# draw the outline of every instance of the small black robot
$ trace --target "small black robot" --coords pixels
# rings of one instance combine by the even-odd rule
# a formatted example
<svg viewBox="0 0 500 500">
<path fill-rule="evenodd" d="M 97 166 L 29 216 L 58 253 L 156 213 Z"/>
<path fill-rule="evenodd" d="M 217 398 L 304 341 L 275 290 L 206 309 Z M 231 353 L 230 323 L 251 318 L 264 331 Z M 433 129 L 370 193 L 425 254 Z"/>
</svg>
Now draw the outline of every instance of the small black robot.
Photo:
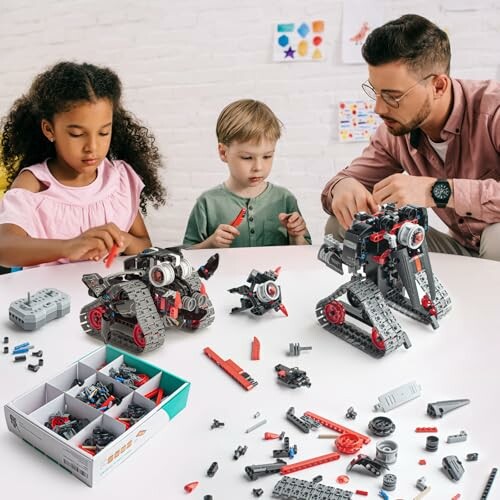
<svg viewBox="0 0 500 500">
<path fill-rule="evenodd" d="M 286 317 L 288 314 L 286 308 L 282 303 L 281 288 L 275 283 L 278 277 L 281 268 L 279 267 L 273 271 L 271 270 L 262 273 L 256 270 L 252 270 L 247 280 L 250 286 L 246 284 L 241 286 L 229 289 L 229 293 L 238 293 L 242 295 L 241 302 L 241 306 L 232 308 L 231 314 L 240 312 L 249 309 L 252 314 L 259 316 L 272 309 L 276 311 L 280 310 Z"/>
</svg>

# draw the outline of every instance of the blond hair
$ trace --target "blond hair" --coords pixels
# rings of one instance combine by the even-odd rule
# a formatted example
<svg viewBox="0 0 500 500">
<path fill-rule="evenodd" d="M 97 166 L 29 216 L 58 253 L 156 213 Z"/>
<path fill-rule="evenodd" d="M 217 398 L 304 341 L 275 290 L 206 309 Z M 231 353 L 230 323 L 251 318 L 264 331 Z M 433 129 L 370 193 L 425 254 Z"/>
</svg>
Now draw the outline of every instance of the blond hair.
<svg viewBox="0 0 500 500">
<path fill-rule="evenodd" d="M 267 105 L 259 101 L 248 99 L 244 99 L 233 102 L 224 108 L 218 118 L 216 128 L 216 133 L 218 142 L 229 146 L 233 141 L 242 142 L 254 141 L 259 142 L 264 138 L 272 141 L 276 141 L 280 138 L 282 123 Z"/>
</svg>

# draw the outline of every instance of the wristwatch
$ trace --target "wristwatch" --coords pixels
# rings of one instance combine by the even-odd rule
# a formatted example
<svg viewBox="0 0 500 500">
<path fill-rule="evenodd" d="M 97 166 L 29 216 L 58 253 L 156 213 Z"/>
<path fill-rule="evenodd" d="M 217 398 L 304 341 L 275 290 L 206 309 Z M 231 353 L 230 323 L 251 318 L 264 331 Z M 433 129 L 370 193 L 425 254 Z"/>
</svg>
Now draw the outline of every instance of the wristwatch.
<svg viewBox="0 0 500 500">
<path fill-rule="evenodd" d="M 438 179 L 433 185 L 431 191 L 431 195 L 438 208 L 445 208 L 451 196 L 452 192 L 451 185 L 447 180 L 443 179 Z"/>
</svg>

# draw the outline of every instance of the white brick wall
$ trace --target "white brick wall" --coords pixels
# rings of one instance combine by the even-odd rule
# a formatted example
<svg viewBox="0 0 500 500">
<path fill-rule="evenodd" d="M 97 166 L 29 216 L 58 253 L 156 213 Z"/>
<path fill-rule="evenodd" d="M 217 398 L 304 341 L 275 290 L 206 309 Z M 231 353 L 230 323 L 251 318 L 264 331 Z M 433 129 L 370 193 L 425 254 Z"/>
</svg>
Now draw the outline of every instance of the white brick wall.
<svg viewBox="0 0 500 500">
<path fill-rule="evenodd" d="M 166 169 L 163 175 L 169 194 L 167 206 L 149 215 L 147 222 L 155 245 L 177 244 L 182 238 L 188 214 L 198 194 L 225 179 L 226 167 L 217 158 L 214 128 L 218 113 L 227 103 L 240 98 L 256 98 L 267 102 L 286 126 L 285 133 L 279 145 L 271 179 L 291 189 L 297 197 L 316 243 L 320 242 L 325 218 L 318 198 L 325 182 L 363 149 L 363 144 L 339 144 L 336 139 L 335 106 L 340 99 L 363 97 L 360 84 L 367 76 L 365 65 L 341 65 L 339 40 L 342 16 L 342 2 L 337 0 L 151 0 L 142 2 L 127 0 L 45 0 L 39 3 L 28 0 L 0 0 L 0 48 L 2 73 L 0 79 L 0 114 L 4 115 L 15 98 L 26 90 L 35 74 L 57 61 L 65 59 L 108 65 L 118 72 L 124 85 L 127 106 L 152 129 L 166 159 Z M 452 44 L 452 74 L 457 77 L 481 79 L 500 78 L 500 4 L 495 0 L 464 1 L 460 0 L 385 0 L 384 5 L 386 21 L 408 12 L 424 15 L 448 30 Z M 323 63 L 281 64 L 271 62 L 272 22 L 298 19 L 324 18 L 327 24 L 326 44 L 327 58 Z M 465 11 L 448 10 L 464 5 Z"/>
</svg>

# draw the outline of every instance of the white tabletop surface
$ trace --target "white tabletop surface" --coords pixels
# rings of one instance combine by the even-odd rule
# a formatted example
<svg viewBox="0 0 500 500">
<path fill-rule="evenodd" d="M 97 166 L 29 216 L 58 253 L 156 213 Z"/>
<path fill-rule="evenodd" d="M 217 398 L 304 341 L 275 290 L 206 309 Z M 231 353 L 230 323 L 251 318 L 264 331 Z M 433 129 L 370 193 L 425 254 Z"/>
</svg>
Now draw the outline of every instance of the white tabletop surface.
<svg viewBox="0 0 500 500">
<path fill-rule="evenodd" d="M 272 450 L 282 447 L 280 441 L 263 441 L 264 432 L 286 433 L 299 450 L 294 462 L 333 452 L 332 440 L 318 439 L 315 433 L 304 434 L 285 419 L 286 410 L 293 405 L 298 416 L 309 410 L 366 435 L 368 422 L 377 415 L 386 415 L 396 423 L 396 432 L 389 438 L 399 443 L 398 461 L 390 470 L 399 477 L 396 491 L 388 495 L 392 499 L 412 499 L 419 493 L 414 484 L 423 475 L 432 489 L 425 499 L 449 500 L 459 492 L 465 500 L 479 498 L 492 467 L 500 465 L 498 427 L 500 408 L 500 368 L 499 303 L 500 263 L 438 254 L 430 255 L 435 272 L 451 296 L 453 309 L 436 330 L 394 313 L 414 345 L 406 351 L 404 347 L 377 361 L 323 330 L 315 320 L 315 304 L 350 277 L 338 275 L 316 259 L 318 247 L 273 248 L 220 250 L 220 268 L 205 286 L 217 312 L 213 326 L 193 333 L 169 331 L 164 346 L 143 358 L 192 382 L 187 407 L 154 438 L 94 486 L 94 491 L 8 431 L 4 421 L 0 426 L 0 476 L 2 480 L 2 498 L 30 499 L 40 495 L 51 500 L 87 500 L 90 493 L 100 498 L 185 498 L 184 485 L 194 480 L 201 483 L 189 497 L 199 499 L 210 493 L 214 500 L 252 499 L 252 488 L 263 488 L 263 498 L 271 498 L 272 489 L 281 476 L 273 475 L 251 482 L 245 477 L 244 466 L 273 462 Z M 10 355 L 0 354 L 0 403 L 6 403 L 62 371 L 68 365 L 99 346 L 100 342 L 85 335 L 79 326 L 79 309 L 91 300 L 80 276 L 91 271 L 109 274 L 101 263 L 79 263 L 24 271 L 0 277 L 1 337 L 9 336 L 11 346 L 28 340 L 44 352 L 45 366 L 37 373 L 28 372 L 25 364 L 13 364 Z M 8 321 L 8 306 L 12 301 L 49 285 L 71 294 L 71 313 L 31 333 L 22 331 Z M 271 311 L 262 317 L 253 317 L 249 312 L 230 316 L 231 307 L 239 305 L 239 295 L 228 293 L 226 289 L 242 285 L 253 268 L 263 271 L 282 266 L 279 282 L 290 317 Z M 369 491 L 369 498 L 377 498 L 382 481 L 355 469 L 349 473 L 350 481 L 345 487 L 336 483 L 337 476 L 345 474 L 351 455 L 343 455 L 340 460 L 296 473 L 293 477 L 310 480 L 320 473 L 326 485 Z M 373 411 L 378 396 L 413 379 L 422 386 L 422 396 L 385 414 Z M 259 382 L 257 387 L 247 392 L 201 352 L 208 345 L 224 359 L 231 358 Z M 306 370 L 313 386 L 293 390 L 278 384 L 274 368 L 277 363 Z M 437 420 L 426 415 L 427 403 L 435 401 L 468 398 L 472 403 Z M 452 483 L 441 470 L 441 459 L 456 454 L 466 471 L 459 483 Z M 415 434 L 415 427 L 436 425 L 441 445 L 436 453 L 425 452 L 425 434 Z M 187 257 L 195 268 L 204 263 L 212 251 L 185 251 Z M 290 341 L 313 347 L 296 358 L 286 355 Z M 251 342 L 255 335 L 261 340 L 261 361 L 250 360 Z M 446 436 L 465 430 L 469 437 L 465 443 L 446 444 Z M 253 417 L 258 411 L 268 424 L 247 435 L 244 431 L 259 420 Z M 236 461 L 231 457 L 238 445 L 248 445 L 247 454 Z M 489 499 L 500 498 L 500 477 L 496 478 Z M 214 478 L 207 478 L 206 471 L 214 460 L 220 467 Z M 359 415 L 355 421 L 345 419 L 345 411 L 352 405 Z M 375 457 L 376 438 L 360 452 Z M 214 417 L 226 423 L 224 428 L 209 430 Z M 479 462 L 465 462 L 466 453 L 479 452 Z M 123 260 L 118 258 L 110 271 L 120 271 Z M 423 457 L 428 465 L 417 464 Z"/>
</svg>

